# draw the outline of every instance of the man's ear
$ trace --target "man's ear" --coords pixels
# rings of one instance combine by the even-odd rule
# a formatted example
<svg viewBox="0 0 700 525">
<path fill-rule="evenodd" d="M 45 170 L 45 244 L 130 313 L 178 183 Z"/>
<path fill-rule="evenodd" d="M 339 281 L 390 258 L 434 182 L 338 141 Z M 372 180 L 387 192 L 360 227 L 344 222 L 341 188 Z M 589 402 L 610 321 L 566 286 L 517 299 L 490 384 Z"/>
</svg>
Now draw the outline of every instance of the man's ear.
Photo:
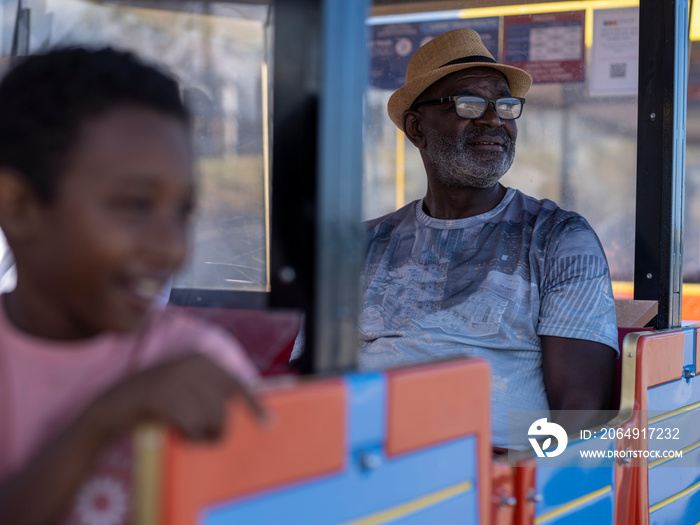
<svg viewBox="0 0 700 525">
<path fill-rule="evenodd" d="M 17 172 L 9 168 L 1 167 L 0 172 L 0 227 L 7 237 L 20 242 L 36 235 L 41 222 L 41 204 L 38 197 L 28 181 Z"/>
<path fill-rule="evenodd" d="M 414 110 L 407 110 L 403 116 L 404 130 L 406 137 L 410 140 L 413 145 L 419 149 L 423 149 L 425 146 L 425 138 L 422 127 L 422 115 L 418 112 Z"/>
</svg>

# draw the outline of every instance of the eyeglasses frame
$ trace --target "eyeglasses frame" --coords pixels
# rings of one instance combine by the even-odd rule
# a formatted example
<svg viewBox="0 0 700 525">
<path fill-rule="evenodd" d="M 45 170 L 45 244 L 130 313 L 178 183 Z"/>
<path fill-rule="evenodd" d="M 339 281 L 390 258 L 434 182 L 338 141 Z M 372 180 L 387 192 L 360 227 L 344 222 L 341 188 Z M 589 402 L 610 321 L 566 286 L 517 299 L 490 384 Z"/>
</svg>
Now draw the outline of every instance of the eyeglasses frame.
<svg viewBox="0 0 700 525">
<path fill-rule="evenodd" d="M 455 103 L 455 111 L 458 117 L 470 120 L 474 120 L 482 118 L 488 109 L 489 105 L 493 105 L 495 111 L 498 117 L 502 120 L 517 120 L 522 114 L 522 109 L 525 105 L 526 99 L 521 97 L 509 96 L 500 97 L 493 99 L 476 95 L 454 95 L 456 96 L 445 97 L 418 102 L 412 105 L 411 109 L 416 109 L 421 106 L 428 105 L 437 105 L 449 102 Z M 456 104 L 457 99 L 464 97 L 470 97 L 484 99 L 487 103 L 482 114 L 477 117 L 463 117 L 457 113 Z M 521 112 L 517 117 L 511 118 L 505 118 L 500 115 L 496 109 L 496 103 L 499 99 L 516 99 L 521 101 Z"/>
</svg>

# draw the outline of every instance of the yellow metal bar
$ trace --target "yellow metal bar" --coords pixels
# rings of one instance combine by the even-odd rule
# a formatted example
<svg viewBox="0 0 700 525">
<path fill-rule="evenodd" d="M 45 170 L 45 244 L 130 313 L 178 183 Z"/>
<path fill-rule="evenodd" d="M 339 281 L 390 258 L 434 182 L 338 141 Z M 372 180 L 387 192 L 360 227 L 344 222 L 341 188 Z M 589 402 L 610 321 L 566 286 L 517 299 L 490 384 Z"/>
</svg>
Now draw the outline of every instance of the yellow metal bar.
<svg viewBox="0 0 700 525">
<path fill-rule="evenodd" d="M 632 297 L 634 292 L 634 283 L 627 281 L 612 281 L 613 294 L 616 296 L 620 295 Z M 682 290 L 684 295 L 700 296 L 700 284 L 696 283 L 683 283 Z"/>
<path fill-rule="evenodd" d="M 576 508 L 582 506 L 611 492 L 612 492 L 612 486 L 608 484 L 608 486 L 576 499 L 536 518 L 535 520 L 535 524 L 540 524 L 545 523 L 562 515 L 567 513 Z"/>
<path fill-rule="evenodd" d="M 395 191 L 395 206 L 397 210 L 405 205 L 405 138 L 404 134 L 401 130 L 397 129 L 396 142 L 396 154 Z"/>
<path fill-rule="evenodd" d="M 152 424 L 144 424 L 133 431 L 134 458 L 133 471 L 134 525 L 155 525 L 160 523 L 160 499 L 162 463 L 162 445 L 164 430 L 160 425 Z"/>
<path fill-rule="evenodd" d="M 263 172 L 264 209 L 265 255 L 265 270 L 266 274 L 265 285 L 265 291 L 269 292 L 271 288 L 270 263 L 270 204 L 271 200 L 270 185 L 270 155 L 269 114 L 269 98 L 268 85 L 269 81 L 267 64 L 264 59 L 261 64 L 262 106 Z"/>
<path fill-rule="evenodd" d="M 634 401 L 636 378 L 636 355 L 637 343 L 642 334 L 638 333 L 630 333 L 624 337 L 621 356 L 622 362 L 622 371 L 620 401 L 620 408 L 617 420 L 617 424 L 621 424 L 627 421 L 631 416 L 634 410 Z"/>
<path fill-rule="evenodd" d="M 651 469 L 662 464 L 674 459 L 679 459 L 675 457 L 668 457 L 666 458 L 661 458 L 653 462 L 648 465 L 648 469 Z M 694 450 L 700 447 L 700 442 L 697 442 L 684 448 L 679 451 L 675 451 L 673 452 L 685 454 Z"/>
<path fill-rule="evenodd" d="M 697 482 L 686 489 L 669 498 L 658 503 L 654 505 L 649 508 L 649 512 L 650 514 L 674 502 L 679 500 L 688 495 L 700 489 L 700 482 Z"/>
<path fill-rule="evenodd" d="M 700 295 L 700 284 L 694 283 L 683 283 L 682 287 L 683 291 L 683 293 L 688 293 L 694 295 Z"/>
<path fill-rule="evenodd" d="M 613 296 L 617 297 L 622 296 L 632 298 L 634 293 L 634 283 L 627 281 L 612 281 Z"/>
<path fill-rule="evenodd" d="M 700 408 L 700 402 L 699 402 L 668 412 L 667 412 L 649 420 L 647 425 L 651 425 L 690 411 Z"/>
<path fill-rule="evenodd" d="M 471 482 L 467 481 L 414 500 L 408 503 L 396 506 L 385 511 L 380 512 L 358 520 L 347 522 L 342 525 L 377 525 L 386 524 L 447 500 L 454 497 L 472 490 L 473 486 Z"/>
</svg>

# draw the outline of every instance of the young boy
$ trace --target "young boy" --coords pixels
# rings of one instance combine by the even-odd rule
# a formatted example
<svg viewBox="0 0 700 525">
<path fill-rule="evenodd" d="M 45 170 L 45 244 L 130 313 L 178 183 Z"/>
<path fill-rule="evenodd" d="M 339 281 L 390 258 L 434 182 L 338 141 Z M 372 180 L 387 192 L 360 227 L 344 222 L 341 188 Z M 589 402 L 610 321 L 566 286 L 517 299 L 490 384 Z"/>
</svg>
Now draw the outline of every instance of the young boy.
<svg viewBox="0 0 700 525">
<path fill-rule="evenodd" d="M 231 395 L 242 397 L 259 416 L 261 409 L 247 388 L 257 374 L 237 343 L 223 332 L 190 319 L 151 306 L 157 293 L 185 259 L 188 219 L 193 206 L 193 156 L 189 133 L 190 116 L 182 103 L 176 81 L 130 54 L 107 49 L 95 50 L 68 48 L 25 59 L 0 82 L 0 224 L 15 258 L 17 274 L 16 290 L 0 296 L 0 522 L 14 525 L 58 523 L 119 525 L 129 523 L 128 445 L 118 446 L 105 454 L 102 448 L 144 421 L 161 421 L 192 439 L 213 439 L 222 433 L 224 404 Z"/>
</svg>

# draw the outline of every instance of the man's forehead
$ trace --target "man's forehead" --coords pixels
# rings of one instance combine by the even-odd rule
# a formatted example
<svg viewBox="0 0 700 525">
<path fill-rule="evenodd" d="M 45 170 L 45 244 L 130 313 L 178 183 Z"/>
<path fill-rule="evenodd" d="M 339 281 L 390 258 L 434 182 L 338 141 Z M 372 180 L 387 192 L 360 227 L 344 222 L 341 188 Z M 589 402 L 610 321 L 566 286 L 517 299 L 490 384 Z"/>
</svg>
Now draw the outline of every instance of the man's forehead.
<svg viewBox="0 0 700 525">
<path fill-rule="evenodd" d="M 448 88 L 451 90 L 460 89 L 468 89 L 484 83 L 491 83 L 494 88 L 504 91 L 509 92 L 509 87 L 505 75 L 496 69 L 485 67 L 476 67 L 462 70 L 447 75 L 430 86 L 427 91 L 434 93 L 440 90 Z"/>
</svg>

